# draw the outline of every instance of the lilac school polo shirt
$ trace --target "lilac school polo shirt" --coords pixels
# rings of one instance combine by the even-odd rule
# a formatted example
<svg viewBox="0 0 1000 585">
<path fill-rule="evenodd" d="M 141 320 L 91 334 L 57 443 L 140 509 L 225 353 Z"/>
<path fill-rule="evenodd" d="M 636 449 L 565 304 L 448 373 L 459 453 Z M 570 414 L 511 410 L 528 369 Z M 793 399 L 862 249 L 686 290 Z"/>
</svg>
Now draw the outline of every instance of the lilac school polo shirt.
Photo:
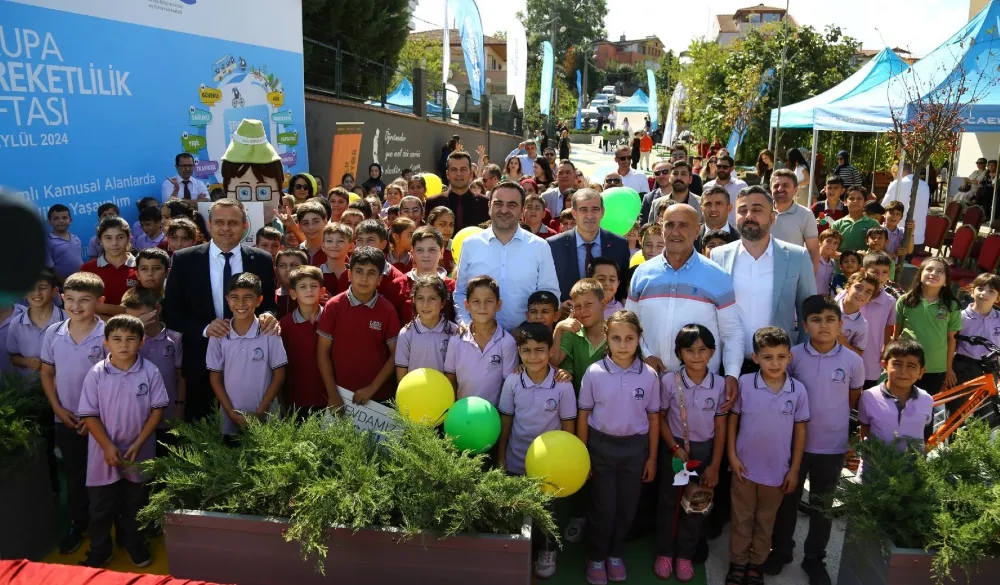
<svg viewBox="0 0 1000 585">
<path fill-rule="evenodd" d="M 6 349 L 11 322 L 19 318 L 20 312 L 24 310 L 20 305 L 15 305 L 14 311 L 5 319 L 0 324 L 0 341 Z M 10 354 L 6 351 L 0 351 L 0 372 L 5 374 L 12 371 L 12 367 L 10 363 Z"/>
<path fill-rule="evenodd" d="M 680 377 L 688 420 L 689 440 L 693 442 L 701 442 L 711 440 L 714 436 L 714 425 L 716 417 L 725 416 L 726 412 L 721 410 L 724 403 L 726 394 L 724 377 L 709 373 L 701 383 L 695 384 L 686 372 L 686 368 L 682 368 L 679 373 L 668 372 L 661 379 L 661 410 L 667 412 L 667 422 L 674 437 L 683 439 L 683 424 L 681 418 L 681 408 L 676 381 L 678 373 Z"/>
<path fill-rule="evenodd" d="M 660 380 L 651 368 L 637 358 L 628 369 L 622 369 L 607 356 L 591 365 L 583 376 L 578 401 L 578 408 L 589 412 L 588 425 L 599 432 L 618 437 L 647 434 L 649 430 L 648 414 L 660 411 Z"/>
<path fill-rule="evenodd" d="M 747 471 L 747 479 L 759 484 L 774 487 L 780 486 L 790 467 L 794 424 L 799 423 L 808 423 L 810 419 L 809 400 L 803 384 L 788 375 L 780 392 L 775 393 L 766 384 L 759 373 L 742 375 L 739 380 L 739 393 L 732 412 L 741 416 L 736 443 L 737 454 Z"/>
<path fill-rule="evenodd" d="M 55 234 L 50 232 L 46 241 L 48 256 L 52 263 L 53 270 L 60 279 L 64 279 L 74 273 L 78 272 L 83 263 L 83 245 L 81 240 L 76 234 L 68 233 L 70 239 L 65 239 Z"/>
<path fill-rule="evenodd" d="M 831 295 L 831 283 L 836 267 L 836 263 L 832 259 L 828 261 L 820 258 L 819 265 L 815 273 L 817 294 L 827 295 Z"/>
<path fill-rule="evenodd" d="M 513 417 L 512 427 L 506 451 L 507 472 L 515 474 L 524 474 L 526 453 L 532 441 L 540 435 L 546 432 L 560 429 L 563 421 L 576 419 L 577 413 L 577 405 L 573 385 L 568 382 L 556 382 L 554 378 L 555 370 L 550 366 L 545 379 L 537 385 L 525 372 L 510 374 L 505 380 L 500 395 L 498 409 L 501 414 Z"/>
<path fill-rule="evenodd" d="M 409 369 L 430 368 L 443 373 L 448 346 L 451 339 L 455 337 L 459 330 L 458 326 L 442 317 L 434 328 L 428 329 L 421 324 L 418 317 L 401 329 L 396 341 L 395 366 Z"/>
<path fill-rule="evenodd" d="M 496 332 L 481 352 L 470 330 L 450 340 L 448 344 L 444 365 L 444 374 L 455 374 L 458 385 L 457 397 L 478 396 L 490 401 L 494 406 L 498 404 L 501 391 L 505 378 L 511 374 L 517 365 L 518 358 L 516 342 L 513 337 L 498 325 Z"/>
<path fill-rule="evenodd" d="M 280 336 L 274 335 L 261 335 L 259 321 L 256 317 L 245 335 L 241 336 L 236 333 L 230 319 L 230 331 L 224 338 L 211 337 L 209 341 L 206 358 L 206 366 L 208 370 L 222 373 L 226 392 L 235 410 L 252 413 L 259 407 L 273 376 L 273 370 L 284 367 L 288 361 Z M 219 406 L 222 419 L 222 435 L 234 434 L 239 429 L 236 425 Z"/>
<path fill-rule="evenodd" d="M 805 451 L 816 454 L 839 454 L 848 452 L 850 413 L 850 389 L 863 389 L 865 377 L 864 365 L 861 356 L 837 343 L 829 353 L 821 354 L 808 342 L 792 348 L 792 360 L 788 370 L 790 376 L 804 385 L 808 399 L 810 418 L 807 428 Z"/>
<path fill-rule="evenodd" d="M 876 380 L 882 375 L 881 354 L 885 340 L 885 327 L 896 325 L 896 300 L 883 289 L 867 304 L 860 309 L 861 314 L 867 322 L 867 333 L 866 346 L 862 354 L 863 362 L 865 366 L 865 380 Z M 842 301 L 843 294 L 837 298 Z"/>
<path fill-rule="evenodd" d="M 6 352 L 10 355 L 18 355 L 28 358 L 40 357 L 41 353 L 43 337 L 47 329 L 54 324 L 59 323 L 67 319 L 65 312 L 61 308 L 53 306 L 52 314 L 47 322 L 42 328 L 38 328 L 31 320 L 27 308 L 18 317 L 11 320 L 7 337 Z M 38 372 L 27 368 L 15 368 L 23 376 L 38 376 Z"/>
<path fill-rule="evenodd" d="M 153 410 L 166 408 L 168 397 L 159 371 L 155 365 L 140 356 L 129 370 L 123 371 L 112 365 L 110 359 L 103 360 L 89 370 L 85 378 L 79 404 L 76 413 L 79 418 L 95 417 L 99 418 L 112 442 L 116 445 L 123 457 L 138 436 Z M 112 467 L 106 464 L 103 450 L 92 435 L 89 435 L 86 485 L 91 487 L 109 485 L 123 479 L 136 483 L 145 481 L 137 469 L 130 466 Z M 155 435 L 152 435 L 142 446 L 136 458 L 136 463 L 155 457 Z"/>
<path fill-rule="evenodd" d="M 848 342 L 862 351 L 867 348 L 868 330 L 868 324 L 860 309 L 856 312 L 848 315 L 844 309 L 844 302 L 842 297 L 838 302 L 842 313 L 842 330 Z"/>
<path fill-rule="evenodd" d="M 612 299 L 605 308 L 604 313 L 606 319 L 608 318 L 616 312 L 624 309 L 624 305 L 616 299 Z"/>
<path fill-rule="evenodd" d="M 62 407 L 73 412 L 77 412 L 84 380 L 91 368 L 107 357 L 104 342 L 105 323 L 94 316 L 95 324 L 93 329 L 81 343 L 77 343 L 70 334 L 68 328 L 70 319 L 49 326 L 44 333 L 40 358 L 42 362 L 55 367 L 55 381 L 57 396 Z M 57 423 L 62 424 L 58 417 L 54 417 Z"/>
<path fill-rule="evenodd" d="M 902 451 L 908 442 L 924 443 L 924 429 L 932 421 L 933 407 L 933 398 L 925 391 L 914 386 L 905 404 L 900 405 L 897 399 L 891 394 L 883 383 L 863 391 L 858 408 L 859 420 L 862 425 L 869 425 L 869 435 L 888 443 L 899 441 L 899 446 Z"/>
<path fill-rule="evenodd" d="M 161 374 L 169 401 L 159 428 L 166 428 L 167 420 L 173 418 L 177 399 L 178 372 L 182 364 L 182 334 L 165 328 L 156 335 L 151 337 L 147 335 L 140 350 L 140 355 L 154 365 Z"/>
<path fill-rule="evenodd" d="M 89 258 L 94 259 L 100 256 L 104 253 L 103 247 L 100 242 L 96 235 L 92 236 L 88 243 L 87 252 Z"/>
<path fill-rule="evenodd" d="M 959 335 L 966 336 L 980 336 L 992 341 L 995 345 L 1000 345 L 1000 313 L 995 309 L 991 309 L 988 315 L 984 316 L 974 310 L 975 305 L 971 304 L 961 312 L 962 322 L 962 328 Z M 989 351 L 983 346 L 970 344 L 960 340 L 957 345 L 957 353 L 977 360 L 982 358 Z"/>
</svg>

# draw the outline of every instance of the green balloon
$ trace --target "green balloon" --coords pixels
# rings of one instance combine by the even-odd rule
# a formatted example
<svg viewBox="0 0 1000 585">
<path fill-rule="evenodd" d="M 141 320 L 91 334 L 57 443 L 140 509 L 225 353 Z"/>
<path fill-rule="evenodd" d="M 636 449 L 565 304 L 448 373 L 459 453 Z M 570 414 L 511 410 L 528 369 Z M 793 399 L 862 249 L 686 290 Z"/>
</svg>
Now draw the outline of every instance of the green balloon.
<svg viewBox="0 0 1000 585">
<path fill-rule="evenodd" d="M 641 196 L 632 188 L 623 186 L 606 190 L 601 194 L 604 207 L 604 214 L 600 227 L 623 237 L 633 228 L 641 210 Z"/>
<path fill-rule="evenodd" d="M 464 451 L 470 451 L 477 454 L 487 451 L 495 444 L 499 437 L 501 424 L 499 414 L 495 407 L 488 401 L 479 397 L 466 397 L 455 402 L 448 411 L 444 421 L 444 430 L 447 436 L 452 438 L 456 447 Z"/>
</svg>

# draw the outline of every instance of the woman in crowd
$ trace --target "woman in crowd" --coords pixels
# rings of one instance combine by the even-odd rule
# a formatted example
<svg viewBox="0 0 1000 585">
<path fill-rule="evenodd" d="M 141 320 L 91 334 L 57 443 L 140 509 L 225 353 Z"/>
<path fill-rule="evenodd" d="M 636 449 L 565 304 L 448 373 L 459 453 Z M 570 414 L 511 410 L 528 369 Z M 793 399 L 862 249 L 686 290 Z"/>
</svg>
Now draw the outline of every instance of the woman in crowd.
<svg viewBox="0 0 1000 585">
<path fill-rule="evenodd" d="M 757 174 L 760 179 L 761 184 L 766 185 L 770 185 L 771 174 L 773 173 L 774 161 L 774 156 L 771 150 L 767 149 L 763 149 L 759 154 L 755 165 Z"/>
</svg>

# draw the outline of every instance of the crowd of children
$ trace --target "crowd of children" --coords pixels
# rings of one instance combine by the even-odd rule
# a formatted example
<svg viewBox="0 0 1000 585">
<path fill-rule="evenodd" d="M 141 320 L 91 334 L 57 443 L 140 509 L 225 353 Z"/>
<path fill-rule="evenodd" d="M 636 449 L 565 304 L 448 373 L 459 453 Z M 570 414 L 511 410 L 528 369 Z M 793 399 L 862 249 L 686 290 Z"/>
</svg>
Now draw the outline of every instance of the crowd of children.
<svg viewBox="0 0 1000 585">
<path fill-rule="evenodd" d="M 573 431 L 589 448 L 592 474 L 584 490 L 570 498 L 565 540 L 585 543 L 589 584 L 624 581 L 623 542 L 636 514 L 643 484 L 658 480 L 655 575 L 690 582 L 707 529 L 707 501 L 731 501 L 730 568 L 726 584 L 756 584 L 791 560 L 797 504 L 808 478 L 813 508 L 827 509 L 849 447 L 851 411 L 857 410 L 861 436 L 892 442 L 923 442 L 932 417 L 932 394 L 982 374 L 983 347 L 959 340 L 975 334 L 1000 344 L 1000 276 L 985 273 L 973 281 L 969 306 L 961 307 L 943 259 L 925 257 L 908 292 L 894 284 L 896 260 L 914 249 L 902 236 L 902 206 L 866 207 L 867 191 L 857 186 L 845 190 L 835 177 L 826 184 L 834 202 L 822 210 L 816 294 L 801 307 L 807 341 L 793 346 L 787 331 L 771 326 L 753 332 L 752 368 L 739 377 L 737 394 L 727 397 L 724 377 L 708 366 L 720 343 L 704 325 L 688 324 L 675 337 L 679 370 L 659 375 L 645 363 L 640 346 L 644 326 L 614 298 L 632 280 L 612 260 L 596 257 L 570 292 L 572 312 L 564 313 L 555 295 L 540 290 L 529 297 L 525 323 L 509 332 L 497 323 L 502 291 L 490 275 L 475 275 L 465 289 L 469 323 L 455 323 L 452 242 L 456 216 L 447 206 L 426 210 L 420 185 L 400 180 L 385 186 L 382 196 L 351 201 L 349 188 L 338 187 L 278 212 L 275 222 L 256 231 L 256 246 L 273 257 L 280 336 L 262 334 L 257 311 L 263 300 L 261 278 L 249 272 L 231 275 L 225 299 L 231 318 L 227 335 L 209 338 L 206 362 L 226 441 L 235 443 L 249 417 L 308 412 L 393 398 L 397 381 L 416 368 L 443 371 L 459 398 L 476 395 L 493 403 L 501 414 L 501 434 L 489 461 L 509 473 L 524 474 L 524 456 L 532 439 L 549 430 Z M 160 322 L 160 304 L 173 253 L 209 239 L 203 218 L 183 201 L 142 200 L 137 225 L 129 226 L 113 203 L 100 206 L 97 231 L 87 246 L 71 231 L 72 213 L 63 205 L 49 207 L 49 263 L 22 304 L 0 308 L 7 354 L 0 366 L 38 379 L 54 414 L 49 451 L 58 448 L 64 463 L 71 529 L 59 546 L 68 555 L 90 536 L 89 566 L 104 566 L 114 553 L 111 528 L 138 567 L 152 562 L 134 517 L 146 496 L 137 463 L 163 451 L 168 426 L 186 418 L 181 336 Z M 823 513 L 810 518 L 803 565 L 811 583 L 829 583 L 823 564 L 831 523 Z M 629 247 L 647 260 L 665 253 L 664 227 L 654 220 L 629 232 Z M 526 196 L 522 227 L 543 238 L 553 234 L 541 196 Z M 739 237 L 727 230 L 702 230 L 696 249 L 705 255 Z M 535 567 L 540 578 L 556 570 L 555 546 L 543 538 Z M 677 460 L 696 473 L 693 492 L 672 482 Z"/>
</svg>

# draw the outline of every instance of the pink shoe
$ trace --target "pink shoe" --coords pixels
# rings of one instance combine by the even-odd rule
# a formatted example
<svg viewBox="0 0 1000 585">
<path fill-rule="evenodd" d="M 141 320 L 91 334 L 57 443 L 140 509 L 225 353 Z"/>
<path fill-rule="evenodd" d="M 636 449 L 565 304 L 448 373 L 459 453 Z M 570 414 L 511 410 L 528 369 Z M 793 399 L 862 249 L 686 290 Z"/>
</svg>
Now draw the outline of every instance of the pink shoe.
<svg viewBox="0 0 1000 585">
<path fill-rule="evenodd" d="M 609 557 L 607 560 L 607 567 L 608 581 L 613 582 L 622 582 L 626 580 L 627 576 L 625 564 L 621 558 L 613 557 Z"/>
<path fill-rule="evenodd" d="M 678 559 L 677 562 L 677 573 L 676 571 L 677 579 L 681 582 L 689 582 L 693 580 L 695 576 L 695 573 L 692 561 L 688 559 Z"/>
<path fill-rule="evenodd" d="M 666 580 L 672 576 L 674 570 L 673 563 L 673 558 L 661 555 L 656 557 L 654 565 L 654 573 L 658 578 Z"/>
<path fill-rule="evenodd" d="M 588 584 L 593 585 L 607 585 L 608 581 L 608 577 L 604 561 L 587 561 L 586 579 Z"/>
</svg>

